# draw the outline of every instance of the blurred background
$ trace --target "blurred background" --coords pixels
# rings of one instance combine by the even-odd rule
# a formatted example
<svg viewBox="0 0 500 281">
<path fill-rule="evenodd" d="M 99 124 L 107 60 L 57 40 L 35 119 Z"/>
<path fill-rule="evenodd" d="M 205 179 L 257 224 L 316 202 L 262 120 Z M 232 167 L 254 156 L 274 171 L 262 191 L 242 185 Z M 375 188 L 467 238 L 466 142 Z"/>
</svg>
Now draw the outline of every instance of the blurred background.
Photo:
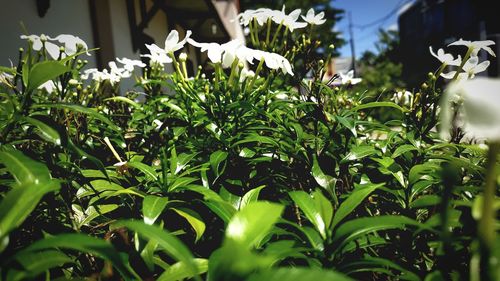
<svg viewBox="0 0 500 281">
<path fill-rule="evenodd" d="M 88 43 L 89 47 L 100 47 L 89 59 L 89 67 L 106 67 L 108 62 L 118 57 L 140 59 L 140 54 L 146 51 L 144 44 L 156 43 L 161 47 L 169 30 L 176 29 L 182 34 L 187 30 L 192 30 L 194 39 L 201 42 L 224 42 L 237 38 L 244 38 L 243 31 L 234 19 L 240 11 L 262 7 L 281 9 L 285 4 L 287 13 L 301 7 L 303 15 L 311 6 L 317 11 L 324 11 L 328 22 L 316 29 L 317 37 L 322 43 L 317 51 L 318 57 L 324 56 L 328 45 L 335 44 L 334 57 L 328 66 L 333 73 L 344 72 L 354 69 L 357 76 L 363 77 L 363 84 L 374 89 L 401 88 L 405 87 L 411 89 L 424 81 L 428 72 L 436 70 L 440 63 L 430 55 L 429 48 L 451 50 L 454 54 L 465 52 L 465 47 L 444 48 L 450 43 L 462 38 L 466 40 L 492 40 L 497 43 L 493 48 L 496 53 L 500 54 L 500 21 L 491 0 L 263 0 L 59 0 L 28 0 L 12 1 L 2 0 L 0 33 L 2 37 L 0 48 L 0 65 L 9 65 L 17 61 L 18 47 L 27 45 L 18 37 L 22 34 L 44 34 L 54 37 L 59 34 L 72 34 L 78 36 Z M 189 72 L 193 73 L 197 66 L 206 62 L 206 56 L 187 45 L 190 67 Z M 490 60 L 491 64 L 487 71 L 479 75 L 499 77 L 499 60 L 481 51 L 482 59 Z"/>
</svg>

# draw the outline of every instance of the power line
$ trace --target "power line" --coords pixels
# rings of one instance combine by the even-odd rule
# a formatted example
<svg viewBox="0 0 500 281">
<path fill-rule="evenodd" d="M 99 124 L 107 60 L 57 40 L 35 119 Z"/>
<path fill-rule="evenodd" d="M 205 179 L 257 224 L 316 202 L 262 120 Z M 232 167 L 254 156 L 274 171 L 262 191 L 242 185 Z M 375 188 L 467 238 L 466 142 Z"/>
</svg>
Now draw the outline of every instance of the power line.
<svg viewBox="0 0 500 281">
<path fill-rule="evenodd" d="M 413 0 L 400 0 L 390 12 L 386 15 L 372 22 L 365 24 L 360 25 L 354 24 L 353 26 L 362 30 L 369 27 L 376 25 L 381 25 L 390 18 L 398 12 L 401 7 L 411 2 L 413 2 Z"/>
</svg>

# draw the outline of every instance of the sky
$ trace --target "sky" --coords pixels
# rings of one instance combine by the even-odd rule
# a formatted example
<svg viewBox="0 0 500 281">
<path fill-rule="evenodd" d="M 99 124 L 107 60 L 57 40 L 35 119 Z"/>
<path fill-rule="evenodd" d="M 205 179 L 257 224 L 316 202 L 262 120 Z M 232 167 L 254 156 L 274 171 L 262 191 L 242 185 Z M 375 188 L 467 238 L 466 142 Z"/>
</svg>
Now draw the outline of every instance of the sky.
<svg viewBox="0 0 500 281">
<path fill-rule="evenodd" d="M 397 29 L 397 22 L 398 14 L 400 13 L 411 4 L 412 0 L 331 0 L 331 6 L 345 10 L 344 18 L 336 24 L 336 29 L 342 32 L 344 39 L 348 42 L 350 38 L 349 31 L 349 27 L 348 14 L 351 13 L 353 26 L 354 42 L 356 57 L 360 57 L 363 52 L 367 50 L 376 51 L 375 44 L 378 41 L 377 32 L 379 28 L 387 29 Z M 346 43 L 339 51 L 342 57 L 351 57 L 351 52 L 350 45 Z"/>
</svg>

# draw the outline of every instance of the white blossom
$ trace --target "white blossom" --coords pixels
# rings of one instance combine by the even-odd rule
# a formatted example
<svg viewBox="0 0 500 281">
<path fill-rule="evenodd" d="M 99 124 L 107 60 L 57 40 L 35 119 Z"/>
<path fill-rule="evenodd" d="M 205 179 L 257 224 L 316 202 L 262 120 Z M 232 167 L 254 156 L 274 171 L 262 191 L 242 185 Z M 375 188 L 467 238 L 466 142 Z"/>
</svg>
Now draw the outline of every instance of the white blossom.
<svg viewBox="0 0 500 281">
<path fill-rule="evenodd" d="M 60 43 L 64 44 L 64 52 L 68 55 L 72 55 L 78 52 L 78 46 L 81 46 L 82 49 L 87 51 L 88 47 L 85 41 L 84 41 L 80 38 L 77 36 L 72 35 L 68 34 L 61 34 L 53 38 L 48 37 L 50 40 L 57 41 Z M 91 55 L 87 52 L 85 53 L 90 56 Z"/>
<path fill-rule="evenodd" d="M 500 141 L 500 80 L 496 79 L 479 77 L 473 80 L 454 82 L 447 87 L 443 96 L 441 103 L 441 135 L 444 139 L 448 134 L 452 119 L 452 115 L 451 104 L 458 101 L 459 111 L 465 131 L 475 137 L 481 139 L 487 139 L 493 141 Z"/>
<path fill-rule="evenodd" d="M 433 52 L 432 46 L 429 46 L 430 53 L 442 63 L 448 65 L 455 66 L 459 66 L 461 63 L 462 62 L 460 54 L 457 58 L 458 59 L 454 59 L 453 55 L 447 53 L 446 54 L 442 48 L 438 49 L 437 54 Z"/>
<path fill-rule="evenodd" d="M 307 26 L 307 23 L 303 22 L 297 22 L 301 12 L 301 9 L 297 9 L 293 11 L 289 14 L 287 15 L 285 12 L 285 7 L 284 5 L 282 11 L 274 11 L 273 14 L 272 19 L 274 22 L 278 24 L 282 24 L 288 28 L 292 32 L 296 29 L 303 28 Z"/>
<path fill-rule="evenodd" d="M 345 85 L 349 84 L 354 85 L 362 81 L 362 79 L 360 78 L 354 78 L 354 72 L 355 71 L 351 70 L 346 73 L 339 72 L 339 74 L 341 78 L 341 82 L 344 86 Z"/>
<path fill-rule="evenodd" d="M 475 77 L 475 74 L 482 72 L 486 70 L 490 64 L 490 62 L 486 60 L 480 63 L 479 62 L 479 58 L 476 56 L 471 56 L 465 63 L 462 68 L 464 72 L 459 73 L 458 77 L 457 78 L 458 80 L 462 80 L 471 79 Z M 447 79 L 451 79 L 455 76 L 457 71 L 449 71 L 451 72 L 441 74 L 442 77 Z"/>
<path fill-rule="evenodd" d="M 124 69 L 130 72 L 132 72 L 136 66 L 142 68 L 146 66 L 142 61 L 138 60 L 133 60 L 123 57 L 125 58 L 116 58 L 117 61 L 122 64 Z"/>
<path fill-rule="evenodd" d="M 164 48 L 161 48 L 155 44 L 146 44 L 146 46 L 150 52 L 150 54 L 141 55 L 141 56 L 150 58 L 151 61 L 161 64 L 169 63 L 173 62 L 169 55 L 178 50 L 183 48 L 185 44 L 193 32 L 187 29 L 185 38 L 179 42 L 179 35 L 177 30 L 172 30 L 168 35 L 165 41 Z"/>
<path fill-rule="evenodd" d="M 41 50 L 44 45 L 45 49 L 51 58 L 56 59 L 58 59 L 60 52 L 59 46 L 53 43 L 48 41 L 49 39 L 46 35 L 42 34 L 40 36 L 36 35 L 21 35 L 20 38 L 23 39 L 29 40 L 32 44 L 32 46 L 33 50 L 37 51 Z"/>
<path fill-rule="evenodd" d="M 320 25 L 326 22 L 326 19 L 324 19 L 324 12 L 321 12 L 315 15 L 315 12 L 313 8 L 310 8 L 307 13 L 305 17 L 303 15 L 301 16 L 305 22 L 306 22 L 312 25 Z"/>
<path fill-rule="evenodd" d="M 469 41 L 461 39 L 459 39 L 459 40 L 448 45 L 448 46 L 457 45 L 462 45 L 472 49 L 471 55 L 473 56 L 477 56 L 479 51 L 482 49 L 486 51 L 492 56 L 496 57 L 495 52 L 494 54 L 493 50 L 488 46 L 495 45 L 495 42 L 491 40 L 477 41 Z"/>
</svg>

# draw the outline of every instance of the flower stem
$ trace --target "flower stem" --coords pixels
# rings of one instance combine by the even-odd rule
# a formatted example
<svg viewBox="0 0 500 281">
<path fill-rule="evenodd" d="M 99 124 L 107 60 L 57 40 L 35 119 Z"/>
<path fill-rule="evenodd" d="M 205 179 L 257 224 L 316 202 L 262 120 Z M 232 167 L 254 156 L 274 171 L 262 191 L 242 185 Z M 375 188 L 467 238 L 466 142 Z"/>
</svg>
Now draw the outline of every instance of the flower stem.
<svg viewBox="0 0 500 281">
<path fill-rule="evenodd" d="M 281 22 L 278 27 L 273 36 L 273 38 L 270 44 L 270 48 L 269 48 L 270 50 L 274 49 L 274 45 L 277 38 L 277 36 L 281 29 L 283 25 L 283 22 Z"/>
<path fill-rule="evenodd" d="M 456 73 L 452 79 L 452 80 L 456 81 L 459 75 L 461 70 L 463 70 L 463 67 L 467 61 L 470 57 L 473 50 L 472 46 L 471 48 L 470 46 L 466 53 Z"/>
<path fill-rule="evenodd" d="M 495 280 L 492 275 L 494 268 L 490 268 L 490 257 L 493 250 L 496 236 L 495 225 L 495 211 L 493 206 L 496 198 L 496 171 L 495 169 L 497 156 L 500 151 L 500 142 L 494 142 L 489 145 L 487 164 L 486 184 L 483 192 L 482 201 L 481 217 L 478 226 L 478 235 L 480 247 L 481 259 L 480 257 L 481 280 Z"/>
</svg>

